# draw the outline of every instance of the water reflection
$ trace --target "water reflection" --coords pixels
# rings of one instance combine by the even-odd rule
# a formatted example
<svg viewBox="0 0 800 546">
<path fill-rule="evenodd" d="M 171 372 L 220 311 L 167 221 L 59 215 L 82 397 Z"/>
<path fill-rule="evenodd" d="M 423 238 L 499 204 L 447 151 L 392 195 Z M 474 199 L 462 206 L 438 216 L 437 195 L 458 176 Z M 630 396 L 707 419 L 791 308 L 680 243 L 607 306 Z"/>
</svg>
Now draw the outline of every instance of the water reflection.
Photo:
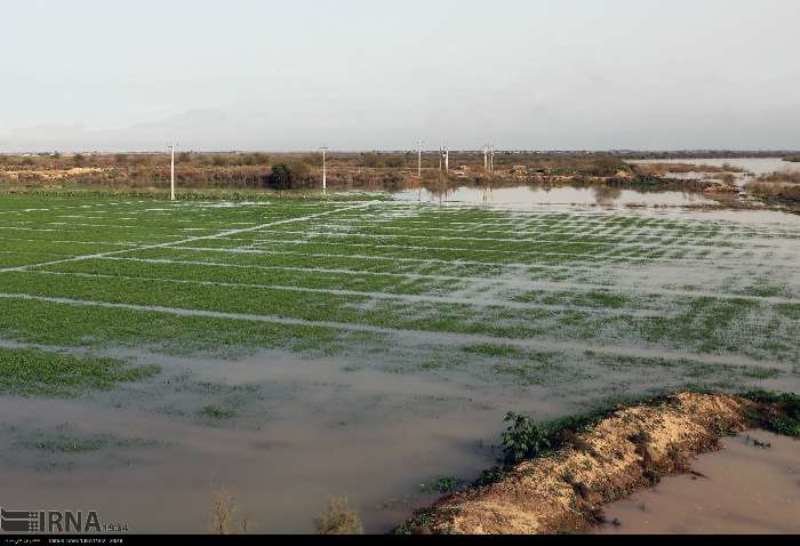
<svg viewBox="0 0 800 546">
<path fill-rule="evenodd" d="M 605 186 L 599 186 L 592 189 L 593 191 L 596 203 L 601 206 L 613 206 L 616 201 L 621 197 L 622 191 L 620 188 Z"/>
<path fill-rule="evenodd" d="M 638 190 L 605 186 L 583 187 L 550 187 L 538 186 L 484 187 L 463 186 L 459 187 L 439 187 L 428 185 L 427 187 L 397 192 L 394 197 L 399 200 L 439 203 L 453 203 L 499 205 L 506 207 L 518 207 L 522 208 L 541 205 L 563 205 L 596 206 L 611 208 L 631 206 L 662 206 L 717 205 L 716 201 L 709 199 L 700 193 L 672 191 L 646 192 Z"/>
</svg>

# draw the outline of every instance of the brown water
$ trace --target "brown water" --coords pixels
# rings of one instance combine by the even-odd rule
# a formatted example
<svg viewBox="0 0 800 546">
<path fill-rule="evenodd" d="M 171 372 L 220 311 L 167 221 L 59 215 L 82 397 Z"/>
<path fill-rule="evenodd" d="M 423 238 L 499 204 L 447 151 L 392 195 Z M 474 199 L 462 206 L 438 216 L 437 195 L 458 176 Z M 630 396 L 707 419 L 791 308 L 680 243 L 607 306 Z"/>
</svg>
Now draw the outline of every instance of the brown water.
<svg viewBox="0 0 800 546">
<path fill-rule="evenodd" d="M 762 431 L 752 431 L 723 441 L 723 451 L 700 456 L 692 466 L 693 474 L 665 478 L 654 488 L 637 493 L 624 500 L 609 505 L 604 510 L 608 520 L 619 524 L 606 524 L 597 531 L 603 533 L 683 534 L 688 533 L 800 533 L 800 441 Z M 753 440 L 772 447 L 756 446 Z"/>
<path fill-rule="evenodd" d="M 320 514 L 329 496 L 347 496 L 370 532 L 386 532 L 436 496 L 420 488 L 420 482 L 444 476 L 475 477 L 497 457 L 491 445 L 508 407 L 519 407 L 546 417 L 565 411 L 558 402 L 547 402 L 541 389 L 485 388 L 460 381 L 456 373 L 448 380 L 361 370 L 356 373 L 343 370 L 341 363 L 325 360 L 309 361 L 272 353 L 235 361 L 225 361 L 160 357 L 167 385 L 124 388 L 96 398 L 63 401 L 0 396 L 0 479 L 5 508 L 38 509 L 58 508 L 97 509 L 102 519 L 128 523 L 132 532 L 207 532 L 213 491 L 223 487 L 236 497 L 240 513 L 248 518 L 251 531 L 275 533 L 313 532 L 313 519 Z M 197 420 L 192 411 L 213 398 L 196 387 L 200 381 L 230 387 L 260 385 L 261 391 L 243 395 L 265 399 L 247 401 L 254 409 L 234 423 L 208 423 Z M 72 437 L 85 438 L 102 433 L 129 443 L 85 452 L 63 453 L 30 449 L 30 444 L 50 439 L 66 425 Z M 190 370 L 192 379 L 181 384 L 183 373 Z"/>
</svg>

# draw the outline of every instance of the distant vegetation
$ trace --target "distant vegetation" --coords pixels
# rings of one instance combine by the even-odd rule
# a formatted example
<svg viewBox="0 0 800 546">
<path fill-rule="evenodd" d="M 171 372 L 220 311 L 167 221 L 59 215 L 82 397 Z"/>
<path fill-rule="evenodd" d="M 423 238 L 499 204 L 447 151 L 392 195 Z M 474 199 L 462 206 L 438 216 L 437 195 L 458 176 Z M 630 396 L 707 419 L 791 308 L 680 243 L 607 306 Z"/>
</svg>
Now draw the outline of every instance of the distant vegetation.
<svg viewBox="0 0 800 546">
<path fill-rule="evenodd" d="M 273 165 L 269 174 L 264 177 L 263 182 L 265 187 L 279 191 L 306 188 L 314 185 L 314 180 L 310 175 L 308 166 L 302 161 L 298 160 L 286 163 L 280 163 Z"/>
<path fill-rule="evenodd" d="M 760 177 L 747 185 L 747 190 L 754 196 L 767 200 L 789 203 L 794 204 L 800 203 L 800 172 L 784 171 L 777 171 Z"/>
<path fill-rule="evenodd" d="M 641 174 L 653 176 L 665 176 L 671 173 L 683 174 L 688 173 L 739 173 L 744 172 L 744 169 L 725 163 L 721 166 L 708 165 L 688 163 L 665 162 L 663 163 L 640 163 L 635 165 L 636 172 Z"/>
<path fill-rule="evenodd" d="M 800 184 L 800 172 L 786 171 L 779 171 L 764 175 L 763 175 L 757 179 L 758 182 L 775 183 L 796 184 Z"/>
<path fill-rule="evenodd" d="M 721 158 L 725 159 L 746 158 L 770 158 L 800 155 L 800 152 L 793 150 L 676 150 L 674 151 L 613 151 L 608 153 L 631 160 L 660 159 L 680 160 L 681 159 L 710 159 Z"/>
<path fill-rule="evenodd" d="M 410 187 L 446 188 L 453 185 L 474 184 L 560 183 L 569 178 L 591 179 L 632 176 L 632 170 L 621 158 L 601 153 L 570 153 L 498 152 L 495 158 L 495 173 L 486 173 L 483 152 L 450 152 L 450 173 L 441 173 L 439 152 L 425 152 L 422 158 L 422 179 L 418 177 L 418 155 L 414 151 L 395 152 L 329 153 L 328 158 L 328 185 L 333 188 L 355 188 L 375 190 L 397 190 Z M 167 153 L 54 154 L 0 155 L 0 184 L 23 188 L 62 187 L 96 187 L 139 189 L 163 189 L 168 187 L 170 174 L 170 159 Z M 316 153 L 199 153 L 184 151 L 176 155 L 176 175 L 179 188 L 273 189 L 278 191 L 319 187 L 321 180 L 321 155 Z"/>
<path fill-rule="evenodd" d="M 783 160 L 787 162 L 800 162 L 800 154 L 796 155 L 793 155 L 784 157 Z"/>
<path fill-rule="evenodd" d="M 433 191 L 442 191 L 457 185 L 495 186 L 527 184 L 554 185 L 607 185 L 617 187 L 636 185 L 664 189 L 675 181 L 664 180 L 671 173 L 691 172 L 720 173 L 742 172 L 739 168 L 729 165 L 700 167 L 686 163 L 628 164 L 627 159 L 655 156 L 673 159 L 674 153 L 572 152 L 496 152 L 494 173 L 485 172 L 483 151 L 451 151 L 448 173 L 440 171 L 441 161 L 438 151 L 426 151 L 422 157 L 422 176 L 418 177 L 418 156 L 416 151 L 374 152 L 332 152 L 328 154 L 328 186 L 334 189 L 395 190 L 424 187 Z M 167 153 L 51 154 L 0 155 L 0 188 L 23 190 L 50 188 L 61 190 L 96 188 L 132 191 L 163 191 L 169 187 L 170 158 Z M 178 187 L 184 190 L 216 189 L 260 191 L 264 189 L 278 191 L 319 188 L 321 183 L 321 153 L 294 153 L 228 152 L 206 153 L 183 151 L 176 154 L 176 172 Z M 686 184 L 685 189 L 702 189 Z"/>
</svg>

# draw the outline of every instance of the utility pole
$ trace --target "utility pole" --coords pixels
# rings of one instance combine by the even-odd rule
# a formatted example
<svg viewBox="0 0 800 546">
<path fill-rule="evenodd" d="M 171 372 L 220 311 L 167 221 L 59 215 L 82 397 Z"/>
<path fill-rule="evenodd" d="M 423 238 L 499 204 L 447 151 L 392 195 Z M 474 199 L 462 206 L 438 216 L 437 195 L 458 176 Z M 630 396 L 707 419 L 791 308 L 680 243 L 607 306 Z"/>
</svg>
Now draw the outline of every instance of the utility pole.
<svg viewBox="0 0 800 546">
<path fill-rule="evenodd" d="M 176 201 L 175 186 L 175 149 L 177 145 L 173 144 L 169 146 L 171 153 L 171 159 L 170 196 L 171 201 Z"/>
<path fill-rule="evenodd" d="M 488 171 L 488 145 L 485 145 L 483 149 L 484 161 L 484 171 Z"/>
<path fill-rule="evenodd" d="M 323 193 L 327 193 L 327 181 L 326 158 L 326 153 L 328 149 L 327 147 L 321 147 L 322 155 L 322 187 Z"/>
<path fill-rule="evenodd" d="M 422 151 L 423 141 L 419 139 L 418 144 L 418 177 L 421 178 L 422 164 Z"/>
</svg>

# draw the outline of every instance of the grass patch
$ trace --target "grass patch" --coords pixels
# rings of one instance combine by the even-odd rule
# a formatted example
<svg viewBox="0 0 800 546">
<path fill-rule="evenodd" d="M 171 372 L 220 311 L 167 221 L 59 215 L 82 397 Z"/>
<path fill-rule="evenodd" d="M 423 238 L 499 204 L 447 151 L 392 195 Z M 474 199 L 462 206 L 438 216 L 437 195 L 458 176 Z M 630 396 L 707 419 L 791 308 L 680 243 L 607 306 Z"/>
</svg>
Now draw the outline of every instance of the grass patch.
<svg viewBox="0 0 800 546">
<path fill-rule="evenodd" d="M 775 306 L 775 310 L 780 314 L 784 316 L 793 320 L 800 320 L 800 304 L 782 304 Z"/>
<path fill-rule="evenodd" d="M 131 366 L 120 360 L 105 358 L 80 357 L 31 349 L 10 349 L 0 348 L 0 392 L 13 395 L 71 397 L 92 390 L 109 390 L 119 383 L 145 380 L 157 374 L 161 369 L 157 366 Z"/>
<path fill-rule="evenodd" d="M 467 346 L 462 349 L 465 353 L 491 357 L 516 357 L 521 355 L 524 353 L 519 348 L 509 345 L 485 343 L 487 344 L 478 344 Z"/>
<path fill-rule="evenodd" d="M 157 442 L 134 438 L 122 438 L 112 434 L 83 434 L 76 432 L 68 423 L 56 427 L 55 431 L 37 430 L 18 443 L 21 447 L 53 454 L 78 454 L 98 451 L 110 448 L 122 448 L 151 447 Z"/>
</svg>

